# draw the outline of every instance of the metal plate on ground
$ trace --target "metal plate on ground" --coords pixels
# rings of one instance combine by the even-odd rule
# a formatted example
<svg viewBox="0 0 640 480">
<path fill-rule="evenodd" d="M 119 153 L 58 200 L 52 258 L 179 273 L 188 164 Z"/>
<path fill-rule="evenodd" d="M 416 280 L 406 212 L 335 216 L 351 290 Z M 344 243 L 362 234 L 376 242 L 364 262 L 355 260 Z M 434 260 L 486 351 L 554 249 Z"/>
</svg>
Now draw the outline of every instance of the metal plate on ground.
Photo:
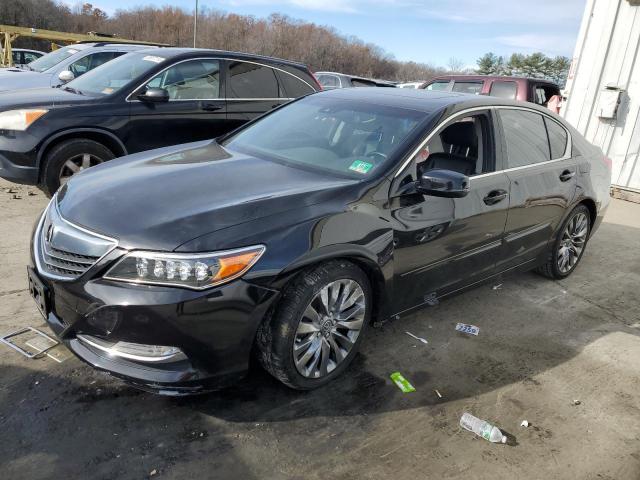
<svg viewBox="0 0 640 480">
<path fill-rule="evenodd" d="M 0 338 L 0 342 L 1 342 L 17 351 L 26 357 L 32 359 L 36 358 L 44 354 L 51 349 L 59 345 L 59 342 L 54 338 L 39 330 L 32 327 L 25 327 Z M 34 350 L 28 350 L 15 342 L 21 336 L 24 340 L 26 334 L 30 336 L 26 338 L 26 341 L 31 341 L 38 336 L 42 338 L 45 343 L 39 343 L 37 347 L 25 344 L 24 345 Z"/>
<path fill-rule="evenodd" d="M 457 323 L 455 330 L 464 333 L 477 336 L 479 333 L 479 327 L 472 325 L 461 323 Z"/>
<path fill-rule="evenodd" d="M 72 357 L 71 353 L 63 344 L 59 344 L 49 349 L 50 341 L 41 336 L 37 336 L 25 342 L 25 345 L 36 350 L 44 351 L 45 355 L 58 363 L 62 363 Z"/>
</svg>

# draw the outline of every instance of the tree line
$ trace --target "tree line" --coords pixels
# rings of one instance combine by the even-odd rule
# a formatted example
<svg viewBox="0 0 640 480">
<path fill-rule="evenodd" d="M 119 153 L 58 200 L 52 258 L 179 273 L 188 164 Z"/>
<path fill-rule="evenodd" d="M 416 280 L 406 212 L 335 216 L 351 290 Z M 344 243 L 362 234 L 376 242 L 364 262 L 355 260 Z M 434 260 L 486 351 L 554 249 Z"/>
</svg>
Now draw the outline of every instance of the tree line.
<svg viewBox="0 0 640 480">
<path fill-rule="evenodd" d="M 424 63 L 398 60 L 378 46 L 355 37 L 341 34 L 333 28 L 291 18 L 281 14 L 273 14 L 266 18 L 234 14 L 202 7 L 198 15 L 197 47 L 239 51 L 283 58 L 305 63 L 314 71 L 326 70 L 397 81 L 413 81 L 426 80 L 445 73 L 471 73 L 460 60 L 451 57 L 446 68 Z M 56 0 L 1 0 L 0 5 L 0 24 L 5 24 L 78 33 L 97 32 L 115 34 L 120 38 L 149 41 L 187 47 L 193 46 L 193 13 L 180 7 L 166 6 L 162 7 L 146 6 L 121 9 L 110 15 L 88 3 L 78 3 L 74 8 Z M 508 61 L 489 53 L 478 60 L 478 74 L 508 74 L 562 78 L 560 59 L 564 59 L 568 70 L 568 58 L 549 59 L 542 54 L 528 56 L 513 54 Z M 15 46 L 46 48 L 48 44 L 20 37 Z"/>
</svg>

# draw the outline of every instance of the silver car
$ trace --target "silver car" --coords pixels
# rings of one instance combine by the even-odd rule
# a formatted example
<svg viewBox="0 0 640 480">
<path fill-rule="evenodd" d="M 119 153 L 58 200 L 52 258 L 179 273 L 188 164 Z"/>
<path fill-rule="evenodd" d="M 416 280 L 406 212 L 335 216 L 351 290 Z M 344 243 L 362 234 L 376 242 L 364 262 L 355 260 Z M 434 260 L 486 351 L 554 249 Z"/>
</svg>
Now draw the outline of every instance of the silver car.
<svg viewBox="0 0 640 480">
<path fill-rule="evenodd" d="M 147 45 L 141 45 L 100 42 L 89 42 L 70 45 L 59 49 L 45 55 L 21 68 L 8 68 L 0 70 L 0 91 L 16 90 L 20 89 L 46 87 L 55 87 L 65 83 L 117 57 L 134 50 L 151 48 Z"/>
</svg>

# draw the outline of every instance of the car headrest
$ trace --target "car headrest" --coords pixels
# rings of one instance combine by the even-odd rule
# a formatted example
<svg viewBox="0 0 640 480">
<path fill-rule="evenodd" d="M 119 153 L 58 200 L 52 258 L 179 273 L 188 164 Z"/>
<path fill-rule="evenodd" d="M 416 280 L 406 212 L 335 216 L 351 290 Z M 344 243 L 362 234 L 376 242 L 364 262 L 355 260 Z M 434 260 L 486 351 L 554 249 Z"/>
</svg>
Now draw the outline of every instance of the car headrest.
<svg viewBox="0 0 640 480">
<path fill-rule="evenodd" d="M 470 121 L 463 121 L 461 122 L 457 122 L 445 128 L 440 135 L 441 138 L 446 144 L 459 146 L 465 148 L 477 147 L 477 140 L 474 123 Z"/>
</svg>

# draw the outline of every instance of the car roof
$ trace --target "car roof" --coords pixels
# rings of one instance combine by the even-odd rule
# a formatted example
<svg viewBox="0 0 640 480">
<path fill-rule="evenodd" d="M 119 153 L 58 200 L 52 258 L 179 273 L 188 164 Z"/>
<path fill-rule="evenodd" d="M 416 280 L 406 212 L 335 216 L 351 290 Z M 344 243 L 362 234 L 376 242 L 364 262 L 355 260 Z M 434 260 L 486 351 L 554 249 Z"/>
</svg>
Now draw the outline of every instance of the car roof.
<svg viewBox="0 0 640 480">
<path fill-rule="evenodd" d="M 155 48 L 154 53 L 167 59 L 180 58 L 194 58 L 203 55 L 213 55 L 225 58 L 233 58 L 249 60 L 258 60 L 292 66 L 305 69 L 308 67 L 305 64 L 294 61 L 260 55 L 241 52 L 229 51 L 212 49 L 192 48 L 168 47 L 163 47 L 159 50 Z"/>
<path fill-rule="evenodd" d="M 324 71 L 315 72 L 315 75 L 334 75 L 339 76 L 346 77 L 350 79 L 360 80 L 383 84 L 394 85 L 396 84 L 390 81 L 371 78 L 361 76 L 342 73 L 338 72 Z"/>
<path fill-rule="evenodd" d="M 428 81 L 430 83 L 439 80 L 501 80 L 523 82 L 536 82 L 557 85 L 553 82 L 545 79 L 529 77 L 508 76 L 492 75 L 454 75 L 442 75 L 434 77 Z"/>
<path fill-rule="evenodd" d="M 476 95 L 453 92 L 437 91 L 430 91 L 422 89 L 395 89 L 359 87 L 361 88 L 336 89 L 326 90 L 312 95 L 319 96 L 333 97 L 348 100 L 354 100 L 386 106 L 404 108 L 430 113 L 437 112 L 449 107 L 456 107 L 460 109 L 487 106 L 514 106 L 527 108 L 547 113 L 552 111 L 532 103 L 481 95 Z"/>
</svg>

